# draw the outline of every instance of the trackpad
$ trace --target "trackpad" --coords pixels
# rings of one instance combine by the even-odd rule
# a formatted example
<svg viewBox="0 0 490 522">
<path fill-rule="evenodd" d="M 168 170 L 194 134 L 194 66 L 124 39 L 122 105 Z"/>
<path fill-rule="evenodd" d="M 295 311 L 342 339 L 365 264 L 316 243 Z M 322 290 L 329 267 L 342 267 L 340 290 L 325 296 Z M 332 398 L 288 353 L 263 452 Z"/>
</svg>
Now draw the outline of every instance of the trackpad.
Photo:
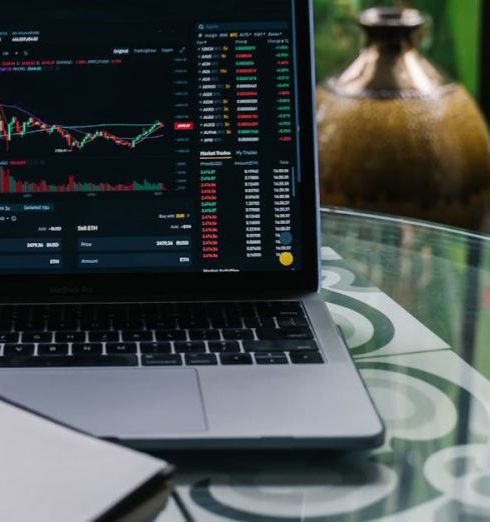
<svg viewBox="0 0 490 522">
<path fill-rule="evenodd" d="M 150 369 L 92 370 L 20 370 L 0 373 L 0 395 L 68 424 L 98 436 L 106 437 L 141 438 L 167 437 L 173 434 L 192 434 L 206 431 L 206 426 L 203 403 L 195 370 L 189 369 Z"/>
</svg>

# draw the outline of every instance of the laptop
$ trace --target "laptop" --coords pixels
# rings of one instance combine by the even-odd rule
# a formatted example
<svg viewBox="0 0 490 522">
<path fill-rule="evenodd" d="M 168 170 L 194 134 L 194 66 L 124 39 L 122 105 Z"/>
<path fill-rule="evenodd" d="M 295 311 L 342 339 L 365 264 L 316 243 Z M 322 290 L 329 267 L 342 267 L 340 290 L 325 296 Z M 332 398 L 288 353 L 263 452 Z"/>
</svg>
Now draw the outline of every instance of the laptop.
<svg viewBox="0 0 490 522">
<path fill-rule="evenodd" d="M 145 450 L 210 448 L 366 448 L 381 444 L 384 428 L 342 339 L 319 293 L 319 205 L 316 184 L 311 5 L 304 0 L 181 0 L 172 3 L 159 0 L 36 1 L 3 0 L 0 31 L 0 395 L 87 432 Z"/>
</svg>

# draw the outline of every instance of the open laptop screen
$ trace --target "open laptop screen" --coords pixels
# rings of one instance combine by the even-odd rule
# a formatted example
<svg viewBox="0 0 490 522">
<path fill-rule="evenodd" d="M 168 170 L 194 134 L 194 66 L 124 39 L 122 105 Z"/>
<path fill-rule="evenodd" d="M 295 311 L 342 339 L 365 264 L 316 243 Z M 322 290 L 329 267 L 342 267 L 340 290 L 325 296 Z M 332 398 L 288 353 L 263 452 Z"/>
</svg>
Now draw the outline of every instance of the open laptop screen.
<svg viewBox="0 0 490 522">
<path fill-rule="evenodd" d="M 31 2 L 17 0 L 2 7 L 0 26 L 0 274 L 68 274 L 158 272 L 241 272 L 296 271 L 302 268 L 301 196 L 295 56 L 295 21 L 291 0 L 211 0 L 88 2 Z"/>
</svg>

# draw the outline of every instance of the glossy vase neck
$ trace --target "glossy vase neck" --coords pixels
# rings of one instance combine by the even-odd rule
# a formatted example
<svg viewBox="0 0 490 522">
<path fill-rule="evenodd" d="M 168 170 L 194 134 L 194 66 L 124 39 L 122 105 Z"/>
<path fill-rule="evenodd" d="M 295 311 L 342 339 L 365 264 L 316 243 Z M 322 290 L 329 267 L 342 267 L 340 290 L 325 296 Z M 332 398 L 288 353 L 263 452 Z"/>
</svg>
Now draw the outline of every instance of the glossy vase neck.
<svg viewBox="0 0 490 522">
<path fill-rule="evenodd" d="M 415 33 L 425 24 L 425 20 L 418 10 L 410 9 L 385 8 L 372 8 L 361 13 L 359 20 L 359 24 L 366 33 L 368 40 L 368 45 L 378 45 L 385 46 L 395 52 L 402 52 L 408 48 L 415 48 Z"/>
<path fill-rule="evenodd" d="M 358 57 L 340 76 L 328 80 L 327 87 L 336 94 L 343 96 L 386 99 L 397 98 L 437 98 L 455 86 L 417 51 L 417 31 L 426 23 L 423 17 L 417 10 L 390 8 L 374 8 L 363 12 L 360 18 L 360 24 L 367 36 L 367 44 Z"/>
</svg>

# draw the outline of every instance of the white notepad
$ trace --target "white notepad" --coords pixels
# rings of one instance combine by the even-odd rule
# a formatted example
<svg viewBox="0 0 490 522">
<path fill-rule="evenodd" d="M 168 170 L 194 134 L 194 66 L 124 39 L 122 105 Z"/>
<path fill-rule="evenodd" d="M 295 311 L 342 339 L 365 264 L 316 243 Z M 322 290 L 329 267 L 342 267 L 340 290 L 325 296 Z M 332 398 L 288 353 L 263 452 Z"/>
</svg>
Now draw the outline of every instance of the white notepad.
<svg viewBox="0 0 490 522">
<path fill-rule="evenodd" d="M 63 426 L 6 402 L 0 401 L 0 521 L 11 522 L 84 522 L 96 520 L 118 505 L 131 494 L 156 477 L 169 475 L 171 468 L 163 461 L 89 436 Z"/>
</svg>

